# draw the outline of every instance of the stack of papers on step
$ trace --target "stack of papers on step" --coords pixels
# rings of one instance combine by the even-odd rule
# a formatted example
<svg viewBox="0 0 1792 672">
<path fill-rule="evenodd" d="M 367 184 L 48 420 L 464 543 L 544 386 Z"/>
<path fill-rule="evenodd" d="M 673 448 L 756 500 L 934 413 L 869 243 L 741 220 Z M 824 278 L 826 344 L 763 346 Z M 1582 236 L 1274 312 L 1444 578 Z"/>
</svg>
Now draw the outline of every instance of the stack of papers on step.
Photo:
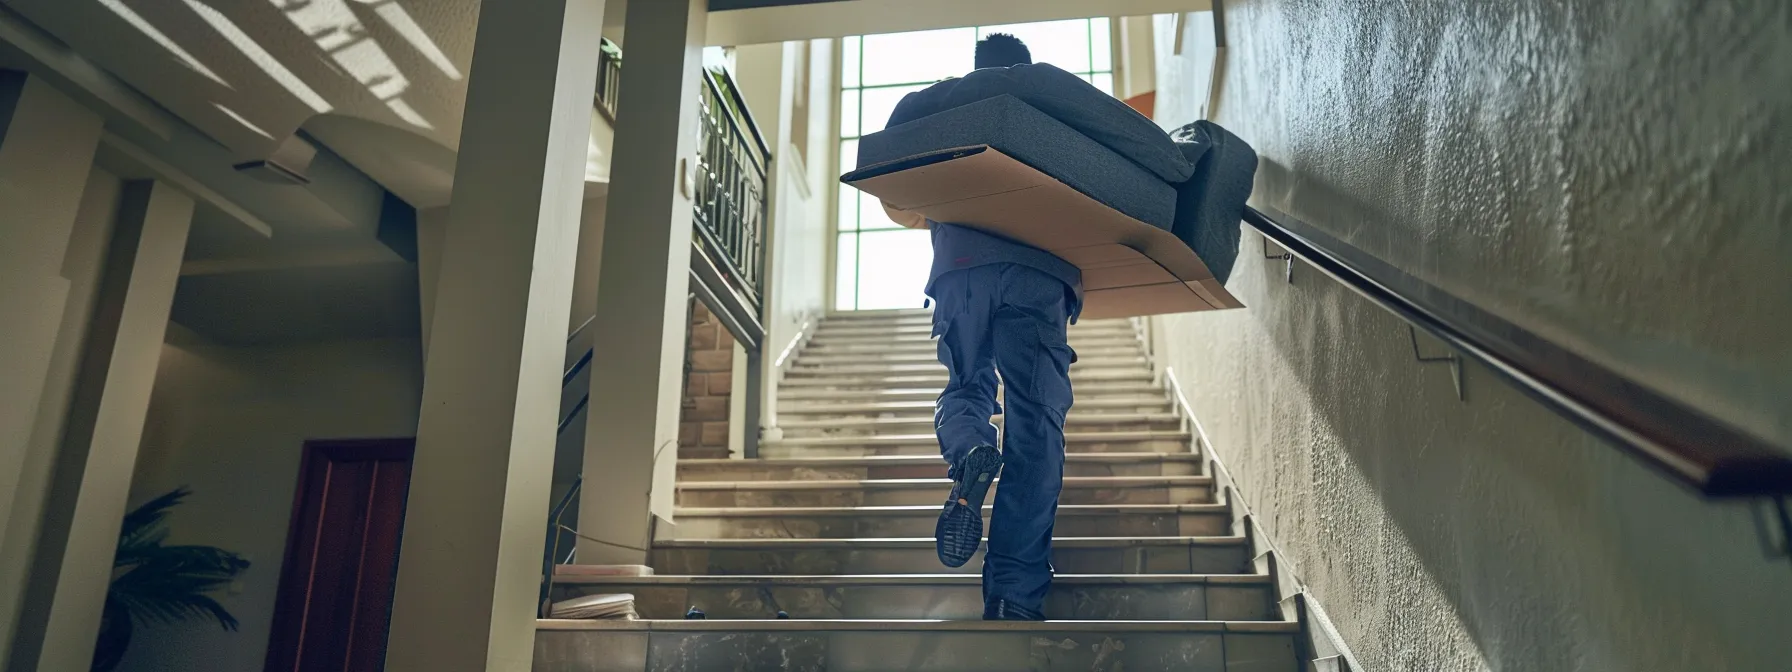
<svg viewBox="0 0 1792 672">
<path fill-rule="evenodd" d="M 550 617 L 558 619 L 625 620 L 634 620 L 638 618 L 635 606 L 635 596 L 631 594 L 599 594 L 578 597 L 553 604 L 550 610 Z"/>
<path fill-rule="evenodd" d="M 654 570 L 650 567 L 642 565 L 570 565 L 562 564 L 555 567 L 555 576 L 654 576 Z"/>
</svg>

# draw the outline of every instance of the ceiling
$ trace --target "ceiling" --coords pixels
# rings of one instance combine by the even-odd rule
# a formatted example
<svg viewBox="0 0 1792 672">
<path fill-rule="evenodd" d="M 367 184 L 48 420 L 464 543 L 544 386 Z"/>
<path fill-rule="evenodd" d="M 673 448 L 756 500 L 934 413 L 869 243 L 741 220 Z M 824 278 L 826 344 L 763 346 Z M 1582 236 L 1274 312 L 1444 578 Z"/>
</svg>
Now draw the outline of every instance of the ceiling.
<svg viewBox="0 0 1792 672">
<path fill-rule="evenodd" d="M 108 124 L 113 149 L 135 143 L 137 160 L 112 159 L 116 171 L 154 175 L 137 163 L 161 161 L 215 194 L 194 224 L 189 260 L 211 270 L 184 275 L 175 317 L 197 331 L 229 341 L 265 340 L 296 322 L 317 321 L 316 335 L 332 334 L 323 321 L 347 319 L 315 298 L 330 297 L 360 307 L 361 334 L 393 334 L 385 316 L 414 308 L 415 276 L 402 282 L 392 268 L 410 268 L 373 239 L 384 190 L 421 209 L 446 205 L 451 188 L 480 0 L 0 0 L 0 24 L 15 13 L 42 37 L 28 55 L 39 60 L 61 58 L 60 76 L 90 89 L 96 79 L 114 83 L 110 100 L 90 90 L 83 102 L 113 103 L 136 95 L 137 120 L 156 116 L 165 132 L 132 132 L 130 123 Z M 985 22 L 991 12 L 1014 20 L 1109 13 L 1109 6 L 1206 5 L 1206 0 L 1031 0 L 1025 3 L 967 2 L 963 0 L 711 0 L 710 42 L 740 44 Z M 296 134 L 321 144 L 308 186 L 283 186 L 252 180 L 230 166 L 267 157 Z M 603 192 L 612 132 L 595 114 L 587 170 L 587 195 Z M 620 40 L 625 3 L 609 0 L 602 31 Z M 229 307 L 252 305 L 235 318 L 201 315 L 194 306 Z M 272 230 L 271 238 L 242 226 L 246 215 Z M 18 26 L 0 25 L 1 35 L 17 47 Z M 262 326 L 254 335 L 243 325 Z"/>
<path fill-rule="evenodd" d="M 426 138 L 452 150 L 457 145 L 466 72 L 479 3 L 471 0 L 3 0 L 10 7 L 230 149 L 241 160 L 261 158 L 315 115 L 332 114 L 367 120 Z"/>
</svg>

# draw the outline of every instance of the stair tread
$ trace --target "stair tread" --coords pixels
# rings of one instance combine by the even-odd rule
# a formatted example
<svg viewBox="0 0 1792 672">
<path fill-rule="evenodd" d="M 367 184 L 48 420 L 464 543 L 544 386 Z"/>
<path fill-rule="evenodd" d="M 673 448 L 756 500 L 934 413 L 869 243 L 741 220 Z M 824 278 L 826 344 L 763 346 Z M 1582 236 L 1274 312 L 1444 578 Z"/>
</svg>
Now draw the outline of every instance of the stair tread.
<svg viewBox="0 0 1792 672">
<path fill-rule="evenodd" d="M 899 586 L 981 586 L 981 576 L 974 574 L 877 574 L 855 575 L 669 575 L 637 576 L 557 575 L 554 584 L 560 585 L 651 586 L 841 586 L 850 585 Z M 1272 585 L 1272 577 L 1265 574 L 1060 574 L 1052 578 L 1053 585 L 1166 584 Z"/>
<path fill-rule="evenodd" d="M 703 548 L 772 549 L 788 548 L 795 549 L 855 548 L 862 549 L 934 549 L 937 541 L 930 537 L 909 538 L 769 538 L 721 539 L 700 538 L 659 540 L 654 542 L 655 549 Z M 1159 537 L 1053 537 L 1053 548 L 1170 547 L 1193 546 L 1239 546 L 1247 543 L 1244 536 L 1163 536 Z"/>
<path fill-rule="evenodd" d="M 682 459 L 676 462 L 681 469 L 700 470 L 704 468 L 762 468 L 769 470 L 798 470 L 802 468 L 863 468 L 870 470 L 908 466 L 944 466 L 938 455 L 814 455 L 814 457 L 757 457 L 753 459 L 732 459 L 728 457 L 714 457 L 710 459 Z M 1114 452 L 1110 453 L 1066 453 L 1063 461 L 1090 464 L 1175 464 L 1179 462 L 1202 462 L 1199 453 L 1186 453 Z M 819 483 L 832 478 L 813 478 Z"/>
<path fill-rule="evenodd" d="M 1152 632 L 1175 633 L 1210 632 L 1295 633 L 1299 631 L 1299 623 L 1282 621 L 1048 621 L 1043 622 L 915 619 L 811 620 L 796 619 L 596 620 L 538 619 L 537 626 L 541 630 L 726 632 L 749 631 L 771 632 L 888 631 L 1057 633 L 1061 632 Z"/>
<path fill-rule="evenodd" d="M 905 397 L 915 400 L 933 401 L 940 393 L 940 388 L 930 386 L 922 387 L 910 385 L 894 386 L 877 389 L 843 390 L 828 390 L 813 386 L 779 390 L 780 402 L 798 400 L 807 401 L 816 399 L 831 400 L 851 398 Z M 1090 381 L 1075 388 L 1079 396 L 1094 394 L 1101 395 L 1123 394 L 1141 396 L 1166 394 L 1164 389 L 1149 382 L 1127 381 Z"/>
<path fill-rule="evenodd" d="M 921 415 L 872 418 L 851 418 L 808 420 L 781 422 L 779 426 L 786 429 L 799 429 L 872 427 L 890 425 L 932 424 L 935 420 L 931 414 Z M 1066 425 L 1136 423 L 1164 423 L 1180 421 L 1180 416 L 1174 413 L 1110 413 L 1106 414 L 1073 414 L 1066 418 Z"/>
<path fill-rule="evenodd" d="M 767 446 L 845 446 L 868 445 L 905 445 L 938 442 L 935 434 L 892 434 L 886 435 L 832 437 L 803 437 L 787 438 L 763 444 Z M 1185 431 L 1119 431 L 1115 432 L 1088 432 L 1068 433 L 1064 435 L 1066 443 L 1083 443 L 1120 442 L 1187 439 L 1191 435 Z"/>
<path fill-rule="evenodd" d="M 824 517 L 835 516 L 858 517 L 938 515 L 940 505 L 810 506 L 676 507 L 674 516 L 723 518 L 732 517 Z M 1058 516 L 1135 515 L 1184 513 L 1210 514 L 1229 513 L 1230 507 L 1225 504 L 1062 504 L 1057 507 Z M 986 512 L 994 510 L 993 504 L 985 504 L 982 508 Z"/>
<path fill-rule="evenodd" d="M 786 403 L 777 410 L 780 416 L 861 416 L 869 414 L 890 414 L 899 418 L 934 418 L 934 401 L 886 401 L 882 403 L 834 403 L 830 405 L 802 405 L 798 403 Z M 1144 407 L 1158 407 L 1170 409 L 1170 401 L 1157 398 L 1141 398 L 1137 400 L 1105 400 L 1100 397 L 1092 400 L 1077 400 L 1077 408 L 1070 410 L 1070 419 L 1094 417 L 1105 418 L 1112 416 L 1178 416 L 1174 410 L 1164 410 L 1160 412 L 1137 412 Z M 793 409 L 785 409 L 785 405 L 792 405 Z"/>
<path fill-rule="evenodd" d="M 847 489 L 886 490 L 910 489 L 931 490 L 949 488 L 951 481 L 944 478 L 924 479 L 866 479 L 856 480 L 834 479 L 738 481 L 694 481 L 677 483 L 678 489 L 688 491 L 832 490 Z M 1065 488 L 1137 488 L 1212 485 L 1212 477 L 1197 475 L 1171 476 L 1147 476 L 1064 477 L 1062 481 Z M 994 482 L 999 485 L 1002 479 L 998 477 Z"/>
<path fill-rule="evenodd" d="M 797 382 L 806 385 L 813 386 L 840 380 L 850 381 L 855 384 L 898 385 L 937 381 L 944 382 L 947 378 L 943 367 L 937 367 L 938 373 L 921 372 L 896 372 L 904 375 L 882 375 L 859 373 L 831 373 L 827 375 L 804 376 L 783 381 L 786 386 Z M 1072 380 L 1103 381 L 1126 380 L 1150 380 L 1153 374 L 1146 369 L 1130 370 L 1078 370 L 1073 368 L 1070 375 Z"/>
</svg>

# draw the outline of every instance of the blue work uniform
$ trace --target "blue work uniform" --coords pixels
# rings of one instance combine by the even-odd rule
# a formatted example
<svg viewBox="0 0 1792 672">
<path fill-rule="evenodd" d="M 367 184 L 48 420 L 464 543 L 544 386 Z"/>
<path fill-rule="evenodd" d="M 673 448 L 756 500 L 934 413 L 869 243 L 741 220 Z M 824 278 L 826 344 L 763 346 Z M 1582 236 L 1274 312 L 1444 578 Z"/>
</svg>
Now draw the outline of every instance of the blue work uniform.
<svg viewBox="0 0 1792 672">
<path fill-rule="evenodd" d="M 1047 252 L 949 222 L 930 222 L 934 257 L 926 292 L 936 303 L 933 334 L 949 379 L 936 404 L 935 425 L 943 459 L 955 466 L 976 446 L 1000 446 L 1003 464 L 988 535 L 983 576 L 985 605 L 1001 600 L 1039 614 L 1051 580 L 1051 538 L 1061 489 L 1065 455 L 1064 420 L 1074 400 L 1068 370 L 1076 355 L 1067 343 L 1067 325 L 1075 320 L 1083 300 L 1081 274 L 1075 266 Z M 997 95 L 1013 95 L 1174 184 L 1189 179 L 1195 168 L 1153 122 L 1074 75 L 1047 64 L 981 69 L 903 97 L 891 114 L 890 127 Z M 1006 393 L 1005 441 L 1001 441 L 990 417 L 1004 412 L 997 401 L 998 378 Z"/>
<path fill-rule="evenodd" d="M 948 383 L 936 402 L 935 427 L 944 460 L 955 465 L 975 446 L 1000 446 L 1004 463 L 991 517 L 982 578 L 985 604 L 1002 599 L 1039 613 L 1052 580 L 1051 541 L 1061 488 L 1065 456 L 1064 421 L 1074 399 L 1068 371 L 1076 356 L 1067 341 L 1067 325 L 1078 310 L 1080 273 L 1074 266 L 1041 251 L 949 223 L 932 223 L 935 263 L 927 294 L 935 300 L 934 327 L 939 359 L 948 371 Z M 997 400 L 998 376 L 1005 391 L 1005 442 L 989 418 L 1004 411 Z"/>
<path fill-rule="evenodd" d="M 939 359 L 948 371 L 948 383 L 936 402 L 935 425 L 943 459 L 954 466 L 976 445 L 1001 447 L 1004 462 L 989 529 L 983 574 L 985 604 L 1002 599 L 1031 611 L 1040 612 L 1052 578 L 1051 539 L 1061 488 L 1065 455 L 1064 420 L 1074 400 L 1068 370 L 1075 356 L 1067 340 L 1067 327 L 1080 308 L 1081 272 L 1073 265 L 1042 250 L 951 223 L 930 222 L 934 257 L 926 292 L 935 301 L 934 329 Z M 990 417 L 1005 415 L 1006 441 L 1002 441 Z M 998 376 L 1005 390 L 1006 412 L 997 401 Z"/>
</svg>

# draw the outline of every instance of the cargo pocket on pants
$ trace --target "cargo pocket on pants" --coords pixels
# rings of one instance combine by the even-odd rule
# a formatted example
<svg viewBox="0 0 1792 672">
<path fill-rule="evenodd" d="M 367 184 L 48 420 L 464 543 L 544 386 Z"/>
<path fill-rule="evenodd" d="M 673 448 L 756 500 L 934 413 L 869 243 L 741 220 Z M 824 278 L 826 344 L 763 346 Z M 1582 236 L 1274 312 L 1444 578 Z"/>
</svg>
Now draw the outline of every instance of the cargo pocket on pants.
<svg viewBox="0 0 1792 672">
<path fill-rule="evenodd" d="M 1074 401 L 1068 373 L 1070 366 L 1076 359 L 1075 350 L 1055 334 L 1048 332 L 1048 327 L 1041 325 L 1037 331 L 1039 355 L 1035 358 L 1032 384 L 1034 398 L 1057 414 L 1057 420 L 1061 422 Z"/>
</svg>

